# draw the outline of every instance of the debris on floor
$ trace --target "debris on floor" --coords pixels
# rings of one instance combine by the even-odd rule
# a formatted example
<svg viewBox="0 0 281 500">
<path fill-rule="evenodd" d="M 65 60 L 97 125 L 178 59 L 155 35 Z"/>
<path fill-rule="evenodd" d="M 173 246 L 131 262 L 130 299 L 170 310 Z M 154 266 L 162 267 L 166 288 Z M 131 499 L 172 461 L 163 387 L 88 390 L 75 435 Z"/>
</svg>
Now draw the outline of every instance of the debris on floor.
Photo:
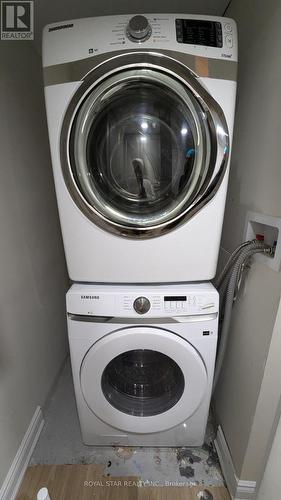
<svg viewBox="0 0 281 500">
<path fill-rule="evenodd" d="M 145 484 L 136 476 L 113 476 L 109 478 L 105 475 L 103 467 L 99 465 L 89 464 L 90 465 L 73 464 L 71 465 L 47 465 L 29 466 L 26 472 L 18 494 L 15 500 L 35 500 L 38 489 L 43 487 L 48 488 L 51 500 L 76 500 L 80 498 L 84 500 L 91 500 L 94 498 L 101 500 L 152 500 L 166 500 L 170 499 L 175 500 L 230 500 L 229 494 L 224 486 L 211 486 L 206 488 L 201 486 L 175 486 L 171 484 L 164 486 Z"/>
<path fill-rule="evenodd" d="M 197 493 L 197 497 L 202 500 L 215 500 L 214 497 L 211 492 L 205 489 L 206 490 L 200 491 Z"/>
<path fill-rule="evenodd" d="M 74 395 L 70 364 L 67 364 L 63 372 L 51 401 L 45 413 L 45 425 L 31 459 L 31 465 L 42 464 L 50 465 L 69 464 L 100 464 L 105 467 L 104 472 L 107 477 L 118 476 L 138 476 L 143 484 L 163 486 L 168 484 L 172 486 L 196 486 L 200 485 L 208 491 L 209 486 L 224 486 L 224 481 L 218 459 L 213 443 L 214 432 L 211 419 L 208 423 L 205 443 L 202 447 L 190 448 L 172 448 L 118 447 L 86 446 L 82 443 Z"/>
</svg>

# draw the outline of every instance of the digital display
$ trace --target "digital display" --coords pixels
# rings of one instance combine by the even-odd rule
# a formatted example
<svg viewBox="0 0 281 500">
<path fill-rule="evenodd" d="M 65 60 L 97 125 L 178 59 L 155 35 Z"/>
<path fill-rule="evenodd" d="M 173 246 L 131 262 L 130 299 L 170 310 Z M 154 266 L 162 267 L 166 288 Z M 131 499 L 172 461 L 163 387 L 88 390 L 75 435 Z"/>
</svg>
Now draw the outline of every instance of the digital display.
<svg viewBox="0 0 281 500">
<path fill-rule="evenodd" d="M 165 296 L 164 299 L 164 301 L 170 301 L 168 302 L 177 301 L 186 301 L 187 299 L 187 297 L 185 296 Z"/>
<path fill-rule="evenodd" d="M 222 27 L 220 22 L 206 21 L 187 19 L 176 19 L 176 34 L 177 42 L 186 44 L 199 45 L 209 46 L 214 47 L 223 47 L 222 34 Z"/>
</svg>

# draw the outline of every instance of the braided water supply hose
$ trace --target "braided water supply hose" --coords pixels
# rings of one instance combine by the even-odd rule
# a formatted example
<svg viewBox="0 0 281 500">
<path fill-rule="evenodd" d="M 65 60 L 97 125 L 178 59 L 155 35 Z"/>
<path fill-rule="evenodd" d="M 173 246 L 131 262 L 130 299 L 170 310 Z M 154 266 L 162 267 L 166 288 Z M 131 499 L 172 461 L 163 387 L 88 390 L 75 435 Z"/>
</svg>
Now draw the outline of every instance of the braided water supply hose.
<svg viewBox="0 0 281 500">
<path fill-rule="evenodd" d="M 220 298 L 220 323 L 222 323 L 224 308 L 225 310 L 225 301 L 226 291 L 230 277 L 231 272 L 234 265 L 242 250 L 246 248 L 252 248 L 256 240 L 251 240 L 241 244 L 235 249 L 231 255 L 222 271 L 213 284 L 218 289 Z M 245 271 L 249 268 L 248 264 L 251 258 L 251 254 L 247 259 L 245 259 L 240 267 L 239 273 L 237 278 L 233 301 L 235 301 L 239 293 L 239 289 L 242 281 L 242 276 L 245 275 Z"/>
<path fill-rule="evenodd" d="M 248 247 L 252 245 L 256 240 L 251 240 L 243 243 L 236 248 L 231 255 L 225 266 L 218 277 L 217 278 L 214 282 L 214 286 L 218 289 L 220 288 L 230 270 L 233 265 L 233 264 L 239 255 L 241 251 L 242 250 L 246 247 Z"/>
<path fill-rule="evenodd" d="M 219 275 L 213 283 L 219 292 L 220 298 L 220 311 L 224 311 L 226 289 L 228 284 L 229 276 L 233 266 L 241 252 L 245 248 L 251 247 L 256 240 L 251 240 L 243 243 L 236 248 L 232 253 L 226 264 L 223 269 Z M 242 266 L 240 268 L 239 276 L 241 276 L 245 265 L 247 261 L 244 261 Z M 235 293 L 235 297 L 239 290 L 239 279 L 238 284 Z M 223 314 L 220 314 L 220 322 L 221 322 Z"/>
<path fill-rule="evenodd" d="M 274 254 L 274 249 L 263 242 L 254 240 L 243 244 L 234 251 L 219 278 L 215 283 L 219 290 L 223 287 L 224 282 L 226 278 L 228 279 L 227 283 L 225 300 L 223 314 L 223 320 L 219 334 L 219 343 L 217 355 L 213 386 L 213 391 L 214 393 L 220 374 L 226 350 L 229 333 L 231 317 L 235 292 L 237 286 L 237 282 L 240 276 L 242 266 L 251 256 L 257 253 L 264 253 L 270 255 Z"/>
</svg>

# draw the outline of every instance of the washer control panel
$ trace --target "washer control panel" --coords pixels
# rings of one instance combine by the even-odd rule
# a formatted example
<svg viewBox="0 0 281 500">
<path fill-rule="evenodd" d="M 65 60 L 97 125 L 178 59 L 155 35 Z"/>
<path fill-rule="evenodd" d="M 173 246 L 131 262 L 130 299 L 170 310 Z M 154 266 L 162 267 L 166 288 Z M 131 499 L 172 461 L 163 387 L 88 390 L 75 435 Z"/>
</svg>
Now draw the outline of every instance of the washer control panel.
<svg viewBox="0 0 281 500">
<path fill-rule="evenodd" d="M 178 285 L 161 285 L 133 286 L 119 285 L 73 285 L 67 294 L 67 312 L 72 314 L 81 315 L 90 315 L 100 317 L 155 318 L 159 318 L 163 317 L 167 318 L 184 316 L 205 315 L 217 313 L 219 305 L 219 298 L 217 290 L 209 283 L 200 283 L 202 284 Z"/>
<path fill-rule="evenodd" d="M 149 313 L 154 316 L 161 315 L 171 316 L 178 315 L 184 315 L 188 314 L 192 315 L 201 313 L 202 314 L 208 314 L 208 312 L 214 312 L 217 306 L 217 303 L 215 299 L 211 297 L 206 297 L 203 295 L 194 295 L 190 294 L 186 295 L 156 295 L 134 297 L 136 296 L 125 295 L 121 299 L 121 303 L 120 305 L 125 314 L 131 311 L 135 311 L 138 315 L 144 315 Z"/>
</svg>

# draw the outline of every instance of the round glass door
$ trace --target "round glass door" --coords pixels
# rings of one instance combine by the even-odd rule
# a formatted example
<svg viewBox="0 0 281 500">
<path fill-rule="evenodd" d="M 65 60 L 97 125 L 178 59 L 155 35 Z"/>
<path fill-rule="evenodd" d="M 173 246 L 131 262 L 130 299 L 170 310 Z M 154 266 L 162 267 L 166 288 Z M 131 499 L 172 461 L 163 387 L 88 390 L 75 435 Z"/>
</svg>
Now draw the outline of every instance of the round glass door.
<svg viewBox="0 0 281 500">
<path fill-rule="evenodd" d="M 90 347 L 83 359 L 80 370 L 80 381 L 82 394 L 89 409 L 100 419 L 115 428 L 130 432 L 144 433 L 157 432 L 171 428 L 181 423 L 194 413 L 201 403 L 206 391 L 208 379 L 205 364 L 197 349 L 186 340 L 178 335 L 162 328 L 147 326 L 135 326 L 116 330 L 104 336 Z"/>
<path fill-rule="evenodd" d="M 217 131 L 221 130 L 220 147 L 224 147 L 223 141 L 227 142 L 227 134 L 222 126 L 215 127 L 210 114 L 203 106 L 203 100 L 185 84 L 164 71 L 145 68 L 138 68 L 130 70 L 122 71 L 107 78 L 97 85 L 93 85 L 85 98 L 80 100 L 73 112 L 71 121 L 68 127 L 67 152 L 63 153 L 67 156 L 67 167 L 64 171 L 68 187 L 74 199 L 87 216 L 106 230 L 126 236 L 136 237 L 142 233 L 146 237 L 154 236 L 165 230 L 175 227 L 192 208 L 206 190 L 215 168 L 218 141 L 216 135 Z M 66 148 L 62 137 L 62 151 Z"/>
<path fill-rule="evenodd" d="M 81 192 L 91 206 L 107 219 L 117 223 L 145 228 L 162 223 L 177 216 L 186 205 L 190 204 L 206 174 L 209 148 L 207 128 L 202 116 L 202 110 L 194 99 L 176 82 L 165 75 L 156 75 L 152 72 L 140 72 L 138 76 L 129 72 L 121 77 L 121 81 L 113 79 L 91 93 L 79 111 L 72 130 L 71 153 L 73 172 Z"/>
<path fill-rule="evenodd" d="M 160 352 L 144 349 L 138 349 L 123 353 L 112 360 L 106 367 L 103 373 L 101 382 L 102 390 L 106 398 L 113 407 L 127 414 L 132 415 L 145 417 L 160 414 L 169 410 L 179 401 L 183 393 L 185 383 L 183 374 L 180 368 L 171 358 Z"/>
</svg>

